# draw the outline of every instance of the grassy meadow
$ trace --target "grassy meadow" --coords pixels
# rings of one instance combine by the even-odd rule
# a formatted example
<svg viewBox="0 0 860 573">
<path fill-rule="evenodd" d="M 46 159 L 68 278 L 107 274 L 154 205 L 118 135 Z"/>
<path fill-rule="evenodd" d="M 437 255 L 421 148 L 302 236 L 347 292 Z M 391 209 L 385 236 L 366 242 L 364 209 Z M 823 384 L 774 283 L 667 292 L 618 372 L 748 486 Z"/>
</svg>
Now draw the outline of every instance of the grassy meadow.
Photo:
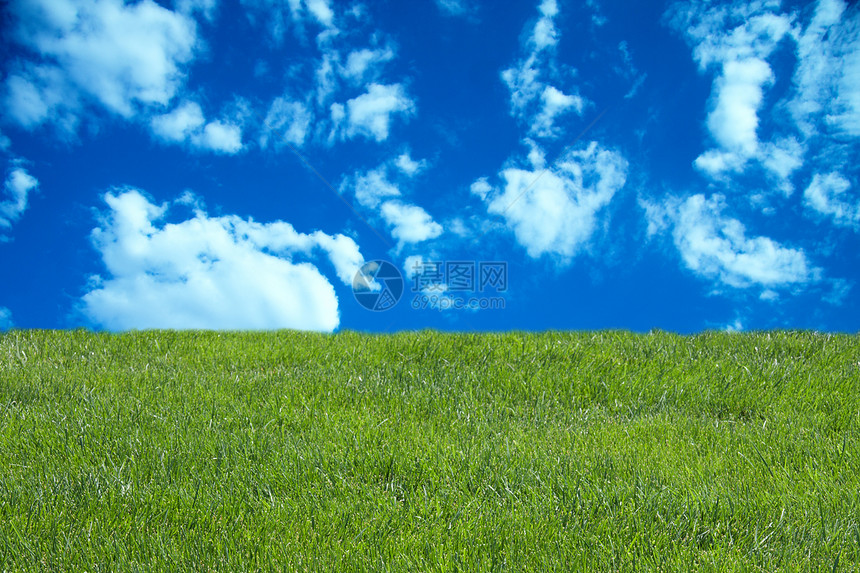
<svg viewBox="0 0 860 573">
<path fill-rule="evenodd" d="M 99 334 L 83 331 L 11 331 L 0 335 L 0 571 L 858 571 L 860 562 L 860 336 L 789 332 L 696 335 L 566 332 L 490 334 L 401 333 L 396 335 L 272 333 L 150 332 Z"/>
</svg>

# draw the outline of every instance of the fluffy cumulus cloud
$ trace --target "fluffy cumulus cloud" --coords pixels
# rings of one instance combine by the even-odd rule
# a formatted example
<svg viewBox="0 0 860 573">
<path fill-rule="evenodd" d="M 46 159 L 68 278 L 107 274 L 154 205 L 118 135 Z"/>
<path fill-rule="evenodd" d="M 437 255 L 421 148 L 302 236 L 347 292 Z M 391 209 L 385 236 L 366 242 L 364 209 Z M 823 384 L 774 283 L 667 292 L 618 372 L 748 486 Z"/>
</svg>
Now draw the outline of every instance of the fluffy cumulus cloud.
<svg viewBox="0 0 860 573">
<path fill-rule="evenodd" d="M 237 124 L 218 120 L 207 123 L 201 133 L 192 135 L 191 141 L 194 146 L 199 148 L 227 154 L 235 154 L 242 150 L 242 142 L 241 127 Z"/>
<path fill-rule="evenodd" d="M 330 331 L 339 325 L 338 301 L 332 285 L 313 263 L 293 260 L 301 256 L 307 258 L 316 251 L 324 252 L 342 282 L 349 284 L 363 260 L 353 240 L 342 235 L 331 236 L 321 232 L 302 234 L 285 222 L 259 223 L 234 216 L 211 217 L 198 208 L 193 217 L 177 223 L 164 222 L 169 205 L 156 205 L 137 190 L 126 189 L 106 194 L 105 200 L 109 208 L 100 225 L 92 233 L 92 240 L 104 263 L 108 277 L 91 277 L 89 291 L 82 297 L 82 310 L 93 323 L 111 329 L 171 328 L 244 329 L 264 329 L 287 328 Z"/>
<path fill-rule="evenodd" d="M 770 67 L 762 60 L 754 58 L 744 60 L 726 62 L 716 85 L 716 95 L 713 108 L 708 116 L 707 123 L 710 132 L 722 148 L 742 158 L 749 157 L 755 154 L 758 148 L 757 131 L 759 121 L 757 113 L 763 98 L 763 86 L 771 82 L 773 77 Z"/>
<path fill-rule="evenodd" d="M 346 122 L 345 133 L 347 137 L 353 137 L 359 135 L 381 142 L 388 138 L 391 121 L 394 116 L 407 117 L 415 113 L 415 107 L 413 102 L 407 94 L 405 89 L 401 84 L 383 85 L 374 83 L 369 85 L 365 93 L 347 101 L 346 106 Z"/>
<path fill-rule="evenodd" d="M 819 279 L 820 271 L 812 266 L 803 250 L 786 247 L 765 236 L 748 237 L 745 226 L 738 220 L 723 214 L 726 208 L 724 196 L 716 195 L 709 199 L 700 193 L 681 200 L 673 198 L 660 205 L 654 204 L 645 206 L 649 219 L 649 232 L 654 233 L 671 227 L 674 243 L 686 267 L 696 274 L 706 279 L 717 281 L 734 288 L 745 288 L 756 287 L 768 289 L 802 286 Z"/>
<path fill-rule="evenodd" d="M 673 25 L 684 33 L 693 48 L 693 56 L 702 71 L 714 70 L 716 73 L 706 125 L 717 147 L 707 151 L 698 157 L 695 163 L 700 170 L 713 177 L 720 177 L 728 173 L 742 171 L 749 160 L 754 159 L 768 167 L 775 164 L 764 161 L 769 157 L 759 140 L 760 113 L 766 89 L 773 84 L 775 78 L 768 60 L 791 30 L 792 16 L 778 13 L 779 3 L 756 1 L 747 3 L 692 2 L 675 5 L 671 12 Z M 783 181 L 787 178 L 785 166 L 789 163 L 783 162 L 775 174 Z M 792 148 L 797 154 L 802 151 L 798 148 Z M 794 165 L 800 160 L 795 156 Z"/>
<path fill-rule="evenodd" d="M 560 37 L 555 21 L 560 11 L 557 0 L 542 0 L 538 6 L 539 17 L 526 30 L 522 44 L 523 56 L 515 65 L 503 71 L 501 77 L 509 89 L 512 115 L 520 121 L 525 130 L 524 144 L 530 148 L 525 167 L 521 159 L 513 156 L 499 173 L 500 184 L 494 186 L 487 177 L 480 178 L 471 185 L 471 193 L 485 204 L 488 214 L 502 217 L 507 227 L 531 258 L 551 257 L 560 265 L 568 264 L 591 240 L 597 230 L 599 217 L 616 192 L 625 185 L 628 163 L 618 151 L 606 149 L 596 141 L 583 148 L 568 151 L 551 165 L 547 165 L 542 140 L 554 139 L 565 133 L 560 121 L 565 114 L 574 113 L 581 116 L 588 102 L 577 93 L 575 86 L 557 87 L 561 79 L 556 52 Z"/>
<path fill-rule="evenodd" d="M 163 142 L 179 144 L 186 143 L 195 149 L 227 154 L 235 154 L 243 149 L 241 125 L 236 122 L 225 120 L 206 121 L 200 105 L 192 101 L 184 101 L 169 113 L 155 116 L 151 119 L 151 128 L 154 135 Z"/>
<path fill-rule="evenodd" d="M 850 181 L 838 172 L 832 172 L 825 174 L 815 174 L 804 192 L 804 202 L 805 206 L 818 214 L 830 219 L 837 225 L 860 230 L 860 199 L 855 192 L 851 192 L 852 186 Z"/>
<path fill-rule="evenodd" d="M 559 40 L 559 35 L 554 20 L 559 11 L 556 0 L 543 0 L 539 6 L 540 16 L 524 41 L 523 50 L 527 53 L 514 66 L 503 71 L 501 77 L 511 94 L 511 112 L 513 116 L 528 126 L 530 136 L 542 138 L 556 138 L 563 132 L 556 123 L 561 117 L 571 112 L 581 116 L 587 100 L 575 92 L 568 94 L 548 82 L 556 80 L 555 49 Z"/>
<path fill-rule="evenodd" d="M 16 165 L 8 174 L 4 183 L 4 196 L 0 204 L 0 231 L 10 228 L 21 217 L 28 205 L 28 195 L 38 188 L 39 182 L 22 167 Z"/>
<path fill-rule="evenodd" d="M 187 140 L 201 129 L 206 122 L 200 105 L 195 102 L 188 101 L 180 104 L 171 112 L 153 117 L 151 124 L 153 133 L 164 141 L 175 143 L 180 143 Z"/>
<path fill-rule="evenodd" d="M 163 106 L 170 102 L 185 79 L 184 65 L 193 59 L 197 42 L 196 27 L 193 19 L 148 0 L 128 4 L 118 0 L 13 0 L 7 8 L 13 22 L 12 37 L 28 51 L 12 63 L 4 85 L 4 106 L 9 117 L 27 129 L 51 122 L 69 132 L 75 132 L 82 111 L 90 104 L 126 118 L 130 118 L 143 108 Z"/>
<path fill-rule="evenodd" d="M 430 215 L 421 207 L 394 200 L 384 202 L 381 206 L 380 212 L 385 222 L 391 229 L 391 234 L 401 245 L 421 242 L 441 236 L 443 230 L 442 226 L 434 221 Z"/>
<path fill-rule="evenodd" d="M 493 188 L 485 177 L 472 184 L 471 191 L 485 203 L 489 213 L 503 217 L 507 226 L 514 234 L 518 243 L 523 246 L 531 257 L 536 258 L 546 255 L 554 257 L 562 264 L 568 263 L 590 240 L 597 229 L 600 214 L 626 182 L 627 162 L 618 152 L 600 147 L 595 141 L 585 148 L 568 152 L 552 166 L 545 167 L 539 154 L 533 154 L 530 168 L 508 167 L 499 173 L 502 183 L 500 188 Z"/>
</svg>

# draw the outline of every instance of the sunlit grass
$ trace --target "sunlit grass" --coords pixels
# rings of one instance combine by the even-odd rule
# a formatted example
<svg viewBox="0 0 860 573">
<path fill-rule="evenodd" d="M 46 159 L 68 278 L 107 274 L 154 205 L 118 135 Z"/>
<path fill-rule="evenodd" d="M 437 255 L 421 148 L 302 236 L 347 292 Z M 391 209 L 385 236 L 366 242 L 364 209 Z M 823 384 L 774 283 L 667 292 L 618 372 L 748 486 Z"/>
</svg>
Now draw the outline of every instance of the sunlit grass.
<svg viewBox="0 0 860 573">
<path fill-rule="evenodd" d="M 860 336 L 786 332 L 747 334 L 708 333 L 688 338 L 664 333 L 443 334 L 428 332 L 375 336 L 355 334 L 148 332 L 113 335 L 76 332 L 13 331 L 0 336 L 0 571 L 202 570 L 231 571 L 520 571 L 614 570 L 641 571 L 854 571 L 860 561 Z"/>
</svg>

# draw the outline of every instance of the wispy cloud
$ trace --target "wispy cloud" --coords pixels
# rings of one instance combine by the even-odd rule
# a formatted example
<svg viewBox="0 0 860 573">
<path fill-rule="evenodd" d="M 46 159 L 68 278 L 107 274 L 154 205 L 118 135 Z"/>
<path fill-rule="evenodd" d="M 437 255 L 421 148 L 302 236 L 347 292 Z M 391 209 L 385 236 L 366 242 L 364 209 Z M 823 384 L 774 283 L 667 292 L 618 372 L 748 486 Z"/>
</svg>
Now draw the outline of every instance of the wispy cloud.
<svg viewBox="0 0 860 573">
<path fill-rule="evenodd" d="M 4 183 L 4 198 L 0 203 L 0 230 L 9 229 L 22 215 L 27 208 L 29 194 L 38 188 L 39 184 L 38 180 L 34 177 L 24 168 L 13 163 L 13 168 L 8 173 Z"/>
<path fill-rule="evenodd" d="M 794 77 L 796 92 L 789 105 L 792 115 L 806 136 L 813 136 L 824 127 L 829 127 L 848 135 L 860 136 L 860 54 L 860 12 L 847 10 L 847 5 L 841 0 L 819 0 L 810 23 L 803 29 L 795 31 L 798 62 Z"/>
<path fill-rule="evenodd" d="M 669 19 L 691 44 L 694 58 L 703 73 L 716 72 L 706 125 L 716 146 L 700 155 L 694 163 L 702 172 L 718 182 L 731 183 L 735 177 L 758 169 L 766 173 L 784 195 L 791 195 L 797 183 L 796 178 L 811 161 L 817 171 L 843 168 L 847 154 L 845 136 L 860 136 L 860 44 L 860 13 L 849 11 L 843 0 L 818 0 L 809 19 L 805 13 L 783 10 L 779 2 L 687 2 L 674 5 L 669 12 Z M 770 92 L 780 79 L 772 66 L 777 51 L 783 46 L 794 48 L 796 58 L 791 89 L 780 102 L 766 104 Z M 763 120 L 769 124 L 766 136 L 762 128 Z M 784 121 L 786 109 L 794 122 Z M 780 66 L 780 73 L 785 77 L 785 66 Z"/>
<path fill-rule="evenodd" d="M 818 214 L 833 221 L 836 225 L 860 230 L 860 199 L 857 192 L 851 193 L 852 183 L 838 171 L 825 174 L 815 174 L 804 192 L 804 205 Z"/>
<path fill-rule="evenodd" d="M 559 40 L 559 33 L 553 21 L 560 11 L 555 0 L 543 0 L 538 9 L 540 15 L 523 44 L 522 48 L 525 54 L 514 66 L 503 71 L 501 77 L 511 94 L 511 114 L 528 127 L 528 134 L 533 137 L 550 139 L 557 138 L 565 131 L 557 125 L 557 120 L 569 113 L 582 114 L 587 102 L 572 86 L 561 88 L 549 83 L 559 79 L 553 71 L 557 68 L 555 61 L 555 48 Z M 564 93 L 563 89 L 567 89 L 570 93 Z"/>
<path fill-rule="evenodd" d="M 308 105 L 299 101 L 293 101 L 283 97 L 278 97 L 272 102 L 264 121 L 264 125 L 260 139 L 261 147 L 266 148 L 271 140 L 275 147 L 284 142 L 299 147 L 303 146 L 310 134 L 313 115 Z"/>
<path fill-rule="evenodd" d="M 472 7 L 470 5 L 469 0 L 434 0 L 437 6 L 444 15 L 457 17 L 467 15 L 472 11 Z"/>
<path fill-rule="evenodd" d="M 331 29 L 317 37 L 316 48 L 318 58 L 296 65 L 289 75 L 284 93 L 269 104 L 259 141 L 266 148 L 274 138 L 274 149 L 278 148 L 278 142 L 285 142 L 298 147 L 315 144 L 331 146 L 339 142 L 359 138 L 382 142 L 387 140 L 396 121 L 406 121 L 417 113 L 415 101 L 403 81 L 387 81 L 385 71 L 397 55 L 396 46 L 381 33 L 367 26 L 362 10 L 355 9 L 339 15 L 327 4 L 323 2 L 332 12 L 332 21 L 355 19 L 353 29 L 343 33 Z M 269 5 L 265 0 L 249 0 L 259 9 L 267 9 L 275 13 L 285 8 L 280 5 Z M 369 45 L 364 46 L 354 41 L 360 29 L 362 37 L 370 37 Z M 301 0 L 296 0 L 289 13 L 304 10 Z M 309 73 L 312 80 L 311 87 L 305 84 Z M 307 10 L 317 3 L 307 2 Z"/>
<path fill-rule="evenodd" d="M 419 173 L 425 162 L 413 160 L 408 153 L 402 153 L 389 161 L 369 171 L 357 173 L 354 177 L 344 179 L 341 185 L 341 192 L 347 192 L 352 188 L 356 200 L 360 206 L 380 216 L 382 221 L 394 239 L 398 241 L 397 251 L 402 250 L 404 246 L 434 239 L 442 235 L 444 229 L 424 208 L 404 200 L 401 185 L 409 185 L 409 180 Z M 400 182 L 392 182 L 391 177 L 399 174 Z"/>
<path fill-rule="evenodd" d="M 248 9 L 247 16 L 254 21 L 258 20 L 268 28 L 271 40 L 278 46 L 284 42 L 286 34 L 294 29 L 300 36 L 308 26 L 316 26 L 322 29 L 321 34 L 325 37 L 325 32 L 336 29 L 335 23 L 336 15 L 328 0 L 241 0 L 242 5 Z"/>
</svg>

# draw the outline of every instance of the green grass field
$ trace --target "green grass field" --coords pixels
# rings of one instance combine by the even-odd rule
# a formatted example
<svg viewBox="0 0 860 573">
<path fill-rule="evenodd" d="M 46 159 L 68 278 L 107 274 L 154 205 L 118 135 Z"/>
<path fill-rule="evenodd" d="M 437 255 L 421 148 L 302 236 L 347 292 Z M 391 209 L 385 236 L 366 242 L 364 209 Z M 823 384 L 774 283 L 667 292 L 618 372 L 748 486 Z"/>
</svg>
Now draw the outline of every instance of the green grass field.
<svg viewBox="0 0 860 573">
<path fill-rule="evenodd" d="M 748 334 L 706 333 L 692 338 L 663 333 L 444 334 L 428 332 L 375 336 L 357 334 L 148 332 L 115 335 L 72 332 L 13 331 L 0 335 L 0 571 L 193 571 L 857 571 L 860 559 L 860 336 L 783 332 Z"/>
</svg>

